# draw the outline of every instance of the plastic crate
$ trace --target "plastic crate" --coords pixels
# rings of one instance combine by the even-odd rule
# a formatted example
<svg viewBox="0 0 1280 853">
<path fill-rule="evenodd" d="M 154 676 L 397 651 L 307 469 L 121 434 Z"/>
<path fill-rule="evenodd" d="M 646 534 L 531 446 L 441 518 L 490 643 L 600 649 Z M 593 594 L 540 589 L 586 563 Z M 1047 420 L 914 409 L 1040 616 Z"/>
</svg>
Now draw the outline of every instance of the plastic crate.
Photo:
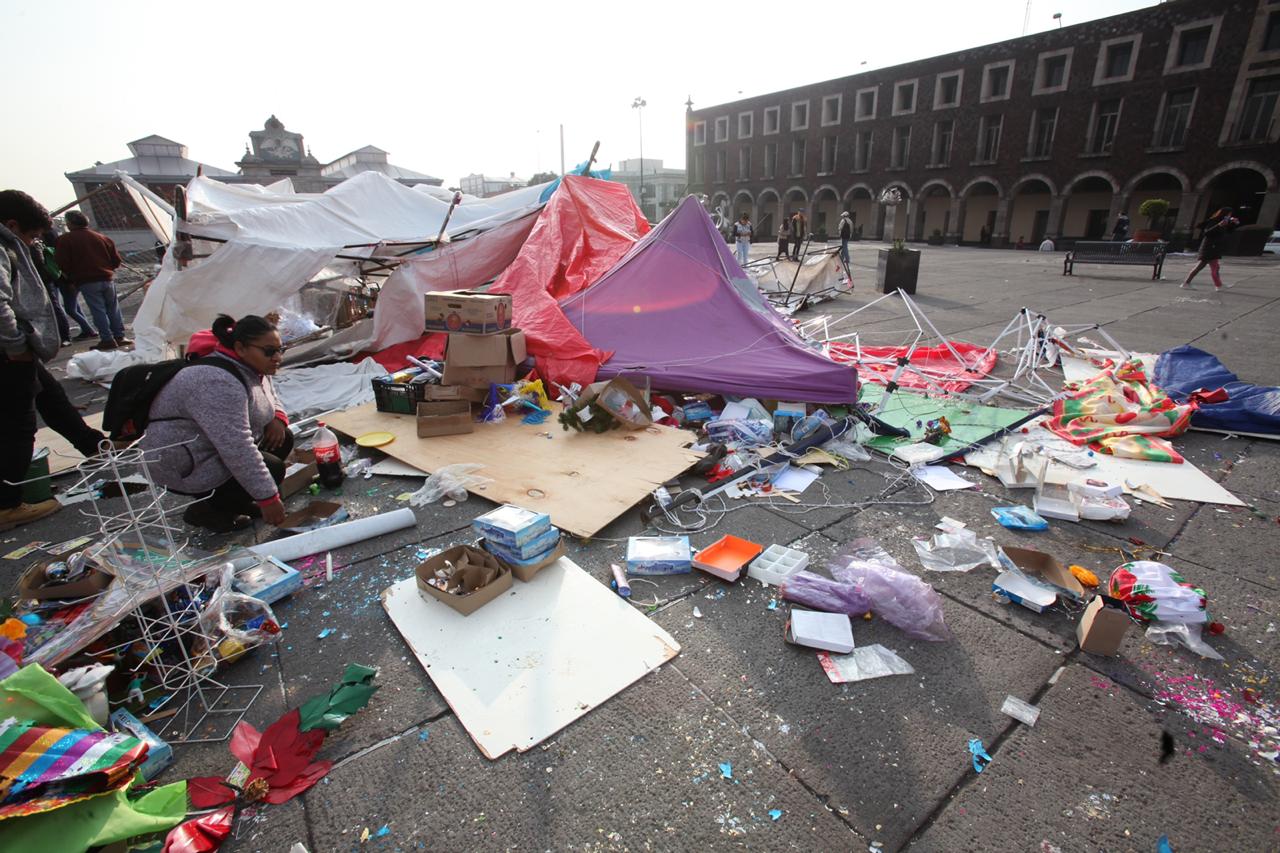
<svg viewBox="0 0 1280 853">
<path fill-rule="evenodd" d="M 376 409 L 382 412 L 411 415 L 416 414 L 418 402 L 425 402 L 426 383 L 411 384 L 390 382 L 380 377 L 371 380 L 375 398 Z"/>
<path fill-rule="evenodd" d="M 790 577 L 806 568 L 810 557 L 803 552 L 776 544 L 772 544 L 750 564 L 747 575 L 766 585 L 779 586 Z"/>
</svg>

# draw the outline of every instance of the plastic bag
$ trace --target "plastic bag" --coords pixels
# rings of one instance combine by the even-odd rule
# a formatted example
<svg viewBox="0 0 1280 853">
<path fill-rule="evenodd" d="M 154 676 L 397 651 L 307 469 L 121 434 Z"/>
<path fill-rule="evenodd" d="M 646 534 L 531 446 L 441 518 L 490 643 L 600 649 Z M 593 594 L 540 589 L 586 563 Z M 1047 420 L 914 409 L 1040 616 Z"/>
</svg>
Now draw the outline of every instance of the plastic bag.
<svg viewBox="0 0 1280 853">
<path fill-rule="evenodd" d="M 781 586 L 781 595 L 785 599 L 819 611 L 846 614 L 852 616 L 860 616 L 871 610 L 871 602 L 853 584 L 834 581 L 812 572 L 802 571 L 786 579 Z"/>
<path fill-rule="evenodd" d="M 259 599 L 233 590 L 235 567 L 233 563 L 227 562 L 222 569 L 218 587 L 205 607 L 200 613 L 199 622 L 207 637 L 214 646 L 219 646 L 227 639 L 234 641 L 244 648 L 255 646 L 262 642 L 276 638 L 280 632 L 280 627 L 269 605 Z"/>
<path fill-rule="evenodd" d="M 1021 505 L 1004 507 L 995 507 L 991 509 L 991 513 L 1001 525 L 1009 529 L 1018 530 L 1039 531 L 1048 530 L 1048 522 L 1032 510 Z"/>
<path fill-rule="evenodd" d="M 873 539 L 856 539 L 828 564 L 837 580 L 854 584 L 870 603 L 871 611 L 916 639 L 939 642 L 955 639 L 945 624 L 941 596 L 926 582 L 902 569 Z"/>
<path fill-rule="evenodd" d="M 850 432 L 833 439 L 820 446 L 824 450 L 852 462 L 869 461 L 871 457 L 870 453 L 863 446 L 853 439 L 852 433 Z"/>
<path fill-rule="evenodd" d="M 429 477 L 421 488 L 410 496 L 409 503 L 413 506 L 424 506 L 445 498 L 460 502 L 467 500 L 469 488 L 482 488 L 493 483 L 492 478 L 481 476 L 476 473 L 485 466 L 479 463 L 462 463 L 443 467 Z"/>
<path fill-rule="evenodd" d="M 720 419 L 708 423 L 706 427 L 707 434 L 711 440 L 720 443 L 735 443 L 742 446 L 750 447 L 768 444 L 773 441 L 772 421 L 761 421 L 746 419 Z"/>
<path fill-rule="evenodd" d="M 1223 660 L 1222 656 L 1202 639 L 1202 624 L 1197 624 L 1162 622 L 1151 623 L 1146 632 L 1146 637 L 1154 643 L 1162 645 L 1175 645 L 1180 644 L 1203 657 L 1218 660 Z"/>
<path fill-rule="evenodd" d="M 986 564 L 994 568 L 1001 568 L 994 541 L 989 538 L 979 539 L 972 530 L 963 529 L 934 535 L 931 541 L 916 538 L 912 543 L 924 568 L 933 571 L 969 571 L 978 566 Z"/>
<path fill-rule="evenodd" d="M 1122 565 L 1113 570 L 1108 583 L 1108 594 L 1122 601 L 1133 616 L 1143 622 L 1186 623 L 1200 624 L 1208 621 L 1205 592 L 1185 581 L 1182 576 L 1165 564 L 1153 561 L 1133 561 Z"/>
</svg>

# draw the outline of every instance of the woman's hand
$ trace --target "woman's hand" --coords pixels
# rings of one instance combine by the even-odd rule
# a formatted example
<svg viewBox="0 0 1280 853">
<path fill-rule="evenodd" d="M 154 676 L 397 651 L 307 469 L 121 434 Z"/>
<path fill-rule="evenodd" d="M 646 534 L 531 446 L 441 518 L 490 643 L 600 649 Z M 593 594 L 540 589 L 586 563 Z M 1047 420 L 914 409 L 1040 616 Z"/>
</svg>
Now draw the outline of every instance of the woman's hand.
<svg viewBox="0 0 1280 853">
<path fill-rule="evenodd" d="M 261 505 L 263 519 L 270 524 L 277 527 L 283 522 L 286 514 L 282 500 L 277 495 L 272 501 Z"/>
<path fill-rule="evenodd" d="M 283 446 L 287 429 L 283 422 L 277 418 L 273 418 L 271 422 L 266 426 L 263 441 L 264 450 L 273 451 Z"/>
</svg>

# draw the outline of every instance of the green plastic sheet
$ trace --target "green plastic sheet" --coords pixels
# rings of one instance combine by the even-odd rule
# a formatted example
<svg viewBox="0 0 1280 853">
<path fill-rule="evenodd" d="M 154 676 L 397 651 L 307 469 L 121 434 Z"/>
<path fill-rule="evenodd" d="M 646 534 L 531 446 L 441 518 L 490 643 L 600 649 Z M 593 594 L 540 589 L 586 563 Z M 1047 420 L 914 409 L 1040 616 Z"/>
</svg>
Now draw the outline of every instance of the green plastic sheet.
<svg viewBox="0 0 1280 853">
<path fill-rule="evenodd" d="M 357 664 L 348 664 L 339 683 L 327 694 L 318 695 L 306 701 L 299 709 L 300 716 L 299 731 L 304 732 L 317 728 L 329 731 L 337 728 L 348 716 L 365 707 L 378 687 L 371 682 L 378 672 L 375 668 Z"/>
<path fill-rule="evenodd" d="M 945 417 L 950 424 L 951 434 L 943 437 L 938 446 L 948 451 L 948 455 L 959 453 L 1025 421 L 1035 414 L 1034 410 L 990 406 L 949 398 L 939 398 L 901 389 L 890 394 L 886 408 L 876 416 L 888 424 L 908 430 L 912 437 L 908 439 L 877 435 L 864 443 L 866 447 L 890 456 L 896 447 L 923 441 L 928 421 Z M 865 384 L 860 387 L 859 403 L 873 407 L 878 404 L 884 392 L 883 386 Z"/>
</svg>

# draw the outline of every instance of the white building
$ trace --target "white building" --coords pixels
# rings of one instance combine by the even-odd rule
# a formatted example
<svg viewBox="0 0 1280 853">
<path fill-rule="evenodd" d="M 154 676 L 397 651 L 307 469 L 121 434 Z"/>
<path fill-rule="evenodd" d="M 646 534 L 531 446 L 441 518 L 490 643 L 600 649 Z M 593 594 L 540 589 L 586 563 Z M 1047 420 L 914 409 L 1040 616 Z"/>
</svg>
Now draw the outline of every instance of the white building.
<svg viewBox="0 0 1280 853">
<path fill-rule="evenodd" d="M 505 178 L 487 176 L 479 173 L 474 173 L 461 178 L 459 187 L 463 193 L 482 198 L 490 197 L 527 186 L 528 180 L 517 178 L 513 172 Z"/>
<path fill-rule="evenodd" d="M 687 193 L 687 174 L 685 170 L 664 167 L 662 159 L 637 158 L 620 161 L 612 173 L 613 180 L 625 183 L 650 222 L 660 221 L 677 206 Z M 643 185 L 643 197 L 641 191 Z"/>
</svg>

